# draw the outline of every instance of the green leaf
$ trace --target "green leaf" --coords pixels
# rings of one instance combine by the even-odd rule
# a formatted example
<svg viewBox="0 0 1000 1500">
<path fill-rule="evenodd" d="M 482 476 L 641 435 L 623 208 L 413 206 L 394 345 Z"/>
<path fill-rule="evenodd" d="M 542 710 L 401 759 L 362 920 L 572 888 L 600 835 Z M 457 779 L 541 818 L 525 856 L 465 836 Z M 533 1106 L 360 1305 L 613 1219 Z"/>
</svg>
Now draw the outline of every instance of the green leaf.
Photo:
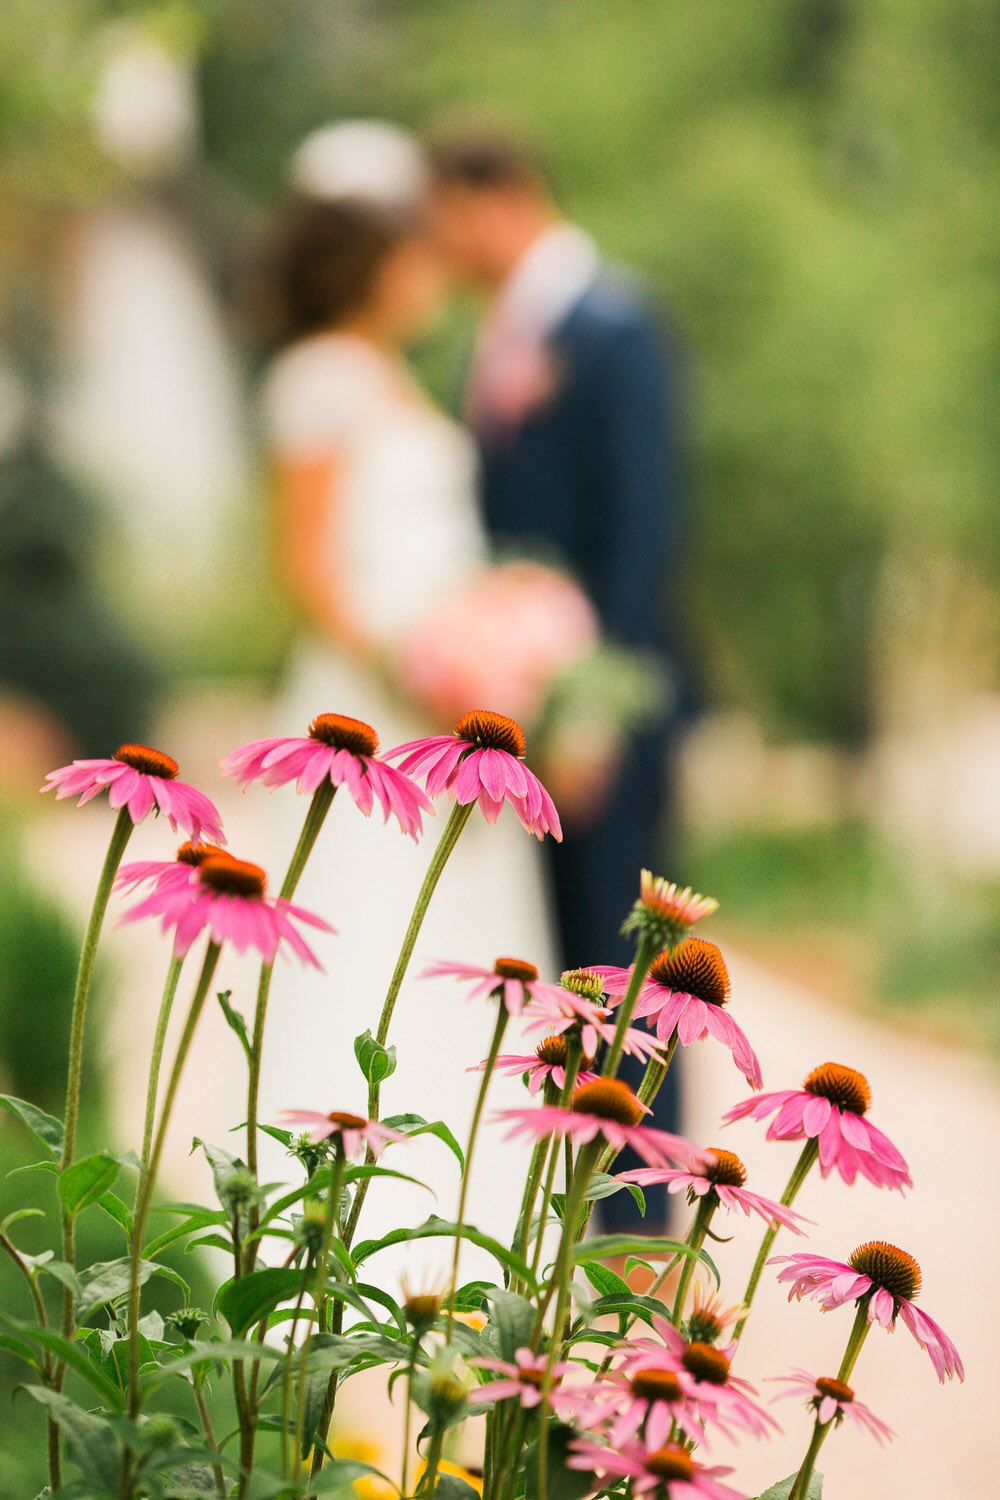
<svg viewBox="0 0 1000 1500">
<path fill-rule="evenodd" d="M 189 1234 L 194 1233 L 211 1225 L 224 1224 L 226 1220 L 224 1215 L 218 1211 L 206 1209 L 191 1213 L 186 1221 L 165 1231 L 149 1243 L 145 1249 L 146 1258 L 152 1259 L 173 1242 Z"/>
<path fill-rule="evenodd" d="M 458 1161 L 463 1173 L 465 1169 L 465 1159 L 460 1145 L 448 1126 L 442 1121 L 429 1122 L 423 1117 L 417 1114 L 408 1113 L 385 1118 L 381 1123 L 412 1138 L 427 1133 L 432 1134 L 446 1144 Z"/>
<path fill-rule="evenodd" d="M 130 1283 L 130 1261 L 124 1257 L 113 1261 L 96 1263 L 77 1274 L 80 1288 L 77 1316 L 82 1320 L 103 1304 L 115 1301 L 128 1292 Z M 139 1265 L 140 1285 L 144 1285 L 151 1275 L 158 1275 L 173 1282 L 183 1290 L 188 1291 L 186 1282 L 171 1268 L 143 1259 Z"/>
<path fill-rule="evenodd" d="M 595 1261 L 581 1261 L 582 1268 L 588 1280 L 601 1296 L 631 1296 L 632 1292 L 627 1282 L 615 1272 Z"/>
<path fill-rule="evenodd" d="M 600 1486 L 594 1473 L 567 1468 L 567 1460 L 570 1455 L 569 1442 L 577 1436 L 573 1428 L 554 1423 L 549 1430 L 547 1472 L 549 1500 L 581 1500 Z M 525 1450 L 524 1467 L 528 1495 L 538 1494 L 539 1483 L 538 1468 L 538 1446 L 537 1439 Z"/>
<path fill-rule="evenodd" d="M 433 1495 L 440 1500 L 479 1500 L 479 1491 L 473 1486 L 458 1476 L 447 1474 L 439 1474 L 436 1480 Z"/>
<path fill-rule="evenodd" d="M 41 1374 L 41 1361 L 35 1350 L 28 1343 L 9 1334 L 0 1334 L 0 1348 L 4 1349 L 18 1357 Z"/>
<path fill-rule="evenodd" d="M 437 1237 L 454 1237 L 458 1230 L 458 1225 L 433 1216 L 422 1225 L 409 1229 L 403 1228 L 392 1231 L 379 1239 L 367 1240 L 356 1246 L 352 1256 L 357 1267 L 378 1251 L 393 1245 L 413 1240 Z M 470 1225 L 465 1225 L 462 1230 L 463 1239 L 489 1252 L 500 1263 L 516 1273 L 531 1291 L 537 1291 L 537 1283 L 527 1263 L 517 1254 L 499 1242 Z"/>
<path fill-rule="evenodd" d="M 757 1500 L 787 1500 L 797 1476 L 797 1472 L 774 1484 L 759 1496 Z M 823 1475 L 814 1470 L 805 1500 L 822 1500 L 823 1482 Z"/>
<path fill-rule="evenodd" d="M 235 1334 L 243 1333 L 264 1317 L 280 1303 L 296 1296 L 302 1287 L 306 1272 L 292 1268 L 269 1267 L 238 1279 L 234 1278 L 223 1284 L 216 1297 L 215 1307 L 226 1319 Z"/>
<path fill-rule="evenodd" d="M 62 1122 L 29 1102 L 13 1096 L 0 1095 L 0 1105 L 18 1117 L 26 1127 L 49 1152 L 52 1159 L 61 1156 L 64 1142 L 64 1128 Z"/>
<path fill-rule="evenodd" d="M 599 1298 L 589 1305 L 588 1318 L 595 1319 L 611 1315 L 635 1316 L 651 1326 L 653 1317 L 665 1317 L 666 1311 L 664 1303 L 657 1298 L 643 1297 L 629 1291 L 627 1296 L 606 1295 Z"/>
<path fill-rule="evenodd" d="M 117 1488 L 121 1461 L 118 1439 L 108 1423 L 91 1413 L 82 1410 L 64 1394 L 36 1386 L 26 1386 L 26 1390 L 39 1403 L 48 1407 L 53 1417 L 64 1433 L 71 1458 L 87 1480 L 112 1490 Z"/>
<path fill-rule="evenodd" d="M 184 1354 L 161 1365 L 148 1373 L 142 1383 L 143 1392 L 148 1393 L 169 1379 L 197 1365 L 239 1359 L 262 1361 L 282 1362 L 285 1357 L 285 1351 L 266 1344 L 236 1340 L 223 1341 L 202 1341 L 191 1345 Z"/>
<path fill-rule="evenodd" d="M 309 1494 L 327 1493 L 338 1490 L 348 1490 L 354 1482 L 367 1476 L 376 1476 L 396 1488 L 382 1471 L 362 1461 L 344 1458 L 334 1458 L 326 1463 L 316 1476 L 309 1481 Z"/>
<path fill-rule="evenodd" d="M 354 1039 L 355 1055 L 364 1076 L 371 1086 L 376 1086 L 394 1073 L 397 1065 L 396 1050 L 395 1046 L 386 1047 L 375 1039 L 369 1029 Z"/>
<path fill-rule="evenodd" d="M 528 1345 L 535 1321 L 535 1308 L 523 1298 L 513 1293 L 499 1289 L 493 1289 L 488 1294 L 491 1315 L 490 1320 L 496 1331 L 500 1358 L 508 1362 L 513 1361 L 516 1350 Z"/>
<path fill-rule="evenodd" d="M 133 1215 L 124 1201 L 112 1192 L 107 1192 L 97 1199 L 98 1206 L 107 1215 L 120 1225 L 128 1237 L 131 1237 L 133 1226 Z"/>
<path fill-rule="evenodd" d="M 67 1340 L 52 1330 L 17 1321 L 0 1312 L 0 1320 L 6 1328 L 12 1329 L 27 1340 L 55 1354 L 94 1388 L 107 1406 L 119 1410 L 122 1405 L 122 1395 L 113 1383 L 91 1361 L 84 1346 L 80 1342 Z"/>
<path fill-rule="evenodd" d="M 44 1211 L 37 1207 L 25 1207 L 13 1211 L 0 1222 L 0 1234 L 6 1236 L 9 1226 L 20 1220 L 29 1217 L 44 1217 Z"/>
<path fill-rule="evenodd" d="M 231 989 L 223 992 L 217 992 L 217 999 L 224 1016 L 228 1024 L 240 1041 L 247 1060 L 251 1058 L 252 1050 L 244 1017 L 230 1005 Z"/>
<path fill-rule="evenodd" d="M 72 1217 L 97 1200 L 114 1185 L 120 1170 L 120 1162 L 108 1152 L 98 1152 L 75 1161 L 60 1174 L 57 1180 L 57 1189 L 60 1200 L 67 1213 Z"/>
<path fill-rule="evenodd" d="M 573 1259 L 577 1264 L 594 1259 L 607 1259 L 634 1254 L 656 1257 L 673 1256 L 684 1256 L 698 1260 L 708 1267 L 715 1279 L 717 1287 L 721 1285 L 721 1279 L 715 1263 L 704 1250 L 698 1252 L 686 1244 L 669 1238 L 620 1235 L 603 1235 L 588 1239 L 575 1249 Z"/>
<path fill-rule="evenodd" d="M 636 1184 L 623 1182 L 605 1173 L 596 1173 L 593 1177 L 584 1195 L 584 1201 L 596 1201 L 612 1195 L 625 1188 L 630 1192 L 642 1215 L 645 1216 L 645 1196 L 641 1188 Z"/>
<path fill-rule="evenodd" d="M 226 1206 L 229 1180 L 234 1172 L 245 1172 L 246 1163 L 241 1159 L 233 1156 L 222 1149 L 214 1146 L 200 1138 L 193 1138 L 192 1151 L 200 1145 L 211 1166 L 216 1190 L 221 1202 Z"/>
</svg>

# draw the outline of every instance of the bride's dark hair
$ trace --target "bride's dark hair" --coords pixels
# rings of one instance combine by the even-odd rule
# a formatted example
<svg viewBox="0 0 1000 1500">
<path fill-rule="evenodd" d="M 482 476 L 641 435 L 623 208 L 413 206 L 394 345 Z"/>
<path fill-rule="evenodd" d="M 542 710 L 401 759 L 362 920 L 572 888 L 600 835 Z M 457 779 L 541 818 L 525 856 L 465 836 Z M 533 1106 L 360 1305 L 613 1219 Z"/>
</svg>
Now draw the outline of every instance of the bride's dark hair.
<svg viewBox="0 0 1000 1500">
<path fill-rule="evenodd" d="M 273 343 L 281 345 L 325 327 L 336 326 L 366 305 L 383 262 L 399 245 L 419 231 L 416 216 L 401 209 L 385 207 L 358 199 L 321 200 L 302 198 L 296 202 L 279 232 L 271 258 L 267 302 Z"/>
</svg>

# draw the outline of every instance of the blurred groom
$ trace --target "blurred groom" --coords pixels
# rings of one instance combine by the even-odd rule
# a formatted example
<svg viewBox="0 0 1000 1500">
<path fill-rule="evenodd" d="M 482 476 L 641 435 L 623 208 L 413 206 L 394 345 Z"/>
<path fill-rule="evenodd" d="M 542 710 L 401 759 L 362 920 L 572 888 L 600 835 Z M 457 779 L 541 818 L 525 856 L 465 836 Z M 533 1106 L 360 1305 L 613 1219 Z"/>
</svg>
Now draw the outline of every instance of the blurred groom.
<svg viewBox="0 0 1000 1500">
<path fill-rule="evenodd" d="M 672 417 L 674 384 L 661 331 L 626 276 L 606 266 L 593 239 L 561 216 L 543 175 L 529 156 L 502 139 L 469 137 L 440 144 L 433 155 L 432 222 L 441 246 L 458 271 L 488 296 L 467 383 L 464 414 L 480 445 L 484 518 L 494 540 L 519 552 L 553 553 L 573 570 L 596 606 L 608 638 L 628 646 L 665 651 L 664 597 L 676 547 L 678 500 Z M 542 772 L 562 817 L 565 839 L 551 851 L 561 941 L 567 966 L 629 962 L 633 952 L 618 931 L 636 896 L 641 865 L 661 874 L 671 720 L 667 718 L 626 743 L 600 724 L 558 749 Z M 676 1128 L 677 1090 L 664 1087 L 655 1117 L 662 1128 Z M 622 1192 L 605 1201 L 605 1222 L 626 1222 L 632 1199 Z M 662 1197 L 650 1213 L 652 1232 L 666 1216 Z"/>
</svg>

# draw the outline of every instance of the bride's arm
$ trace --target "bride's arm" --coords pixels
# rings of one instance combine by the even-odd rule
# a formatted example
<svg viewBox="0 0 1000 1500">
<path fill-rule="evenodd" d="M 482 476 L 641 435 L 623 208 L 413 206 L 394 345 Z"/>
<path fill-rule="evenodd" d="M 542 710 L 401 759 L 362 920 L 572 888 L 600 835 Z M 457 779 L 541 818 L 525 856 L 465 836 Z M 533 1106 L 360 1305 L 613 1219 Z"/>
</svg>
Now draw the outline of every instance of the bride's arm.
<svg viewBox="0 0 1000 1500">
<path fill-rule="evenodd" d="M 334 453 L 299 459 L 279 454 L 271 463 L 271 485 L 273 496 L 273 547 L 280 583 L 301 616 L 312 627 L 353 656 L 368 661 L 376 650 L 352 609 L 350 588 L 336 545 L 330 545 L 331 527 L 335 538 L 344 466 Z"/>
</svg>

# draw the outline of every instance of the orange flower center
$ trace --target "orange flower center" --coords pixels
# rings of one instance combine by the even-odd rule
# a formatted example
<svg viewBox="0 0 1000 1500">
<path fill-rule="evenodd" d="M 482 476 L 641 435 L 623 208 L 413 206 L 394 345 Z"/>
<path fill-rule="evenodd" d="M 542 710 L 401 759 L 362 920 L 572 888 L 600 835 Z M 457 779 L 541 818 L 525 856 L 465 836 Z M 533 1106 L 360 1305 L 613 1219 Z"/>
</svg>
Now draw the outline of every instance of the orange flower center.
<svg viewBox="0 0 1000 1500">
<path fill-rule="evenodd" d="M 630 1380 L 630 1386 L 633 1393 L 637 1398 L 652 1401 L 658 1400 L 672 1402 L 680 1400 L 684 1391 L 676 1374 L 669 1370 L 652 1368 L 640 1370 Z"/>
<path fill-rule="evenodd" d="M 804 1090 L 814 1095 L 825 1098 L 842 1110 L 861 1116 L 867 1113 L 871 1103 L 870 1088 L 866 1078 L 858 1071 L 840 1064 L 827 1062 L 810 1072 L 803 1084 Z"/>
<path fill-rule="evenodd" d="M 496 959 L 494 966 L 495 973 L 505 979 L 515 979 L 526 983 L 536 981 L 539 976 L 538 969 L 528 962 L 513 958 L 505 957 Z"/>
<path fill-rule="evenodd" d="M 696 1380 L 716 1385 L 724 1385 L 728 1378 L 730 1361 L 722 1352 L 710 1345 L 696 1341 L 688 1345 L 681 1357 L 682 1363 Z"/>
<path fill-rule="evenodd" d="M 540 1390 L 544 1381 L 545 1370 L 539 1370 L 529 1367 L 527 1368 L 520 1368 L 518 1374 L 518 1379 L 520 1383 Z"/>
<path fill-rule="evenodd" d="M 536 1047 L 536 1055 L 541 1062 L 554 1066 L 563 1066 L 566 1062 L 568 1051 L 568 1044 L 564 1035 L 558 1034 L 545 1039 Z"/>
<path fill-rule="evenodd" d="M 360 1129 L 367 1125 L 368 1121 L 364 1118 L 354 1114 L 334 1111 L 327 1114 L 327 1119 L 341 1129 Z"/>
<path fill-rule="evenodd" d="M 849 1258 L 849 1263 L 854 1270 L 869 1277 L 876 1286 L 887 1290 L 896 1299 L 912 1300 L 919 1292 L 922 1278 L 919 1265 L 911 1255 L 897 1247 L 884 1241 L 867 1242 L 856 1249 Z"/>
<path fill-rule="evenodd" d="M 648 974 L 654 982 L 672 990 L 690 994 L 703 1001 L 720 1007 L 726 1004 L 730 994 L 730 984 L 726 966 L 718 946 L 701 939 L 691 938 L 683 942 L 674 950 L 666 950 L 655 959 Z"/>
<path fill-rule="evenodd" d="M 455 728 L 455 733 L 458 737 L 479 748 L 488 748 L 501 750 L 517 758 L 524 758 L 526 751 L 526 742 L 524 732 L 520 725 L 512 719 L 494 712 L 480 709 L 468 713 L 461 718 Z"/>
<path fill-rule="evenodd" d="M 668 1444 L 662 1448 L 651 1453 L 645 1458 L 645 1465 L 648 1471 L 667 1481 L 673 1480 L 690 1481 L 694 1477 L 696 1470 L 695 1462 L 680 1444 Z"/>
<path fill-rule="evenodd" d="M 710 1152 L 711 1160 L 701 1169 L 699 1173 L 715 1184 L 737 1187 L 744 1187 L 746 1180 L 746 1170 L 741 1160 L 733 1153 L 720 1148 L 711 1148 Z"/>
<path fill-rule="evenodd" d="M 225 851 L 222 847 L 211 843 L 195 842 L 187 841 L 178 848 L 175 858 L 177 862 L 182 863 L 198 868 L 209 855 L 224 855 Z"/>
<path fill-rule="evenodd" d="M 151 775 L 164 779 L 175 779 L 179 773 L 179 764 L 166 754 L 150 747 L 132 744 L 120 745 L 112 758 L 123 763 L 144 774 Z"/>
<path fill-rule="evenodd" d="M 264 895 L 266 883 L 265 871 L 258 865 L 237 859 L 224 853 L 206 855 L 200 865 L 199 878 L 201 882 L 225 894 L 259 899 Z"/>
<path fill-rule="evenodd" d="M 819 1377 L 816 1381 L 816 1387 L 823 1396 L 831 1396 L 840 1403 L 849 1404 L 854 1400 L 854 1393 L 851 1387 L 845 1383 L 833 1377 Z"/>
<path fill-rule="evenodd" d="M 630 1087 L 621 1080 L 613 1078 L 600 1078 L 584 1084 L 574 1092 L 571 1108 L 576 1112 L 585 1113 L 629 1127 L 639 1126 L 645 1112 Z"/>
<path fill-rule="evenodd" d="M 328 746 L 338 749 L 345 749 L 357 756 L 374 756 L 378 748 L 378 739 L 373 727 L 358 719 L 331 713 L 325 713 L 317 716 L 310 725 L 308 732 L 309 737 Z"/>
</svg>

